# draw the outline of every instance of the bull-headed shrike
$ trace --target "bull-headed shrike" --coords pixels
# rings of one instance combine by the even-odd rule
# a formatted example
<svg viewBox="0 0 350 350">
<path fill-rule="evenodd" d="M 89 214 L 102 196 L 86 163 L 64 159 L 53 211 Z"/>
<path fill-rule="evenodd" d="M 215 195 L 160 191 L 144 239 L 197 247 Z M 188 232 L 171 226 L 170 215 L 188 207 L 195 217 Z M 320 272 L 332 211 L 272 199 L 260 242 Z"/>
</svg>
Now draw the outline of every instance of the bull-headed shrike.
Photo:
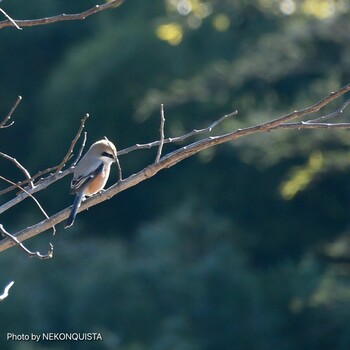
<svg viewBox="0 0 350 350">
<path fill-rule="evenodd" d="M 72 226 L 81 203 L 85 196 L 91 196 L 102 190 L 106 184 L 110 173 L 110 167 L 117 159 L 117 151 L 115 145 L 106 138 L 105 139 L 95 142 L 77 164 L 74 170 L 74 174 L 71 183 L 71 193 L 75 195 L 75 199 L 69 216 L 66 223 L 65 228 Z"/>
</svg>

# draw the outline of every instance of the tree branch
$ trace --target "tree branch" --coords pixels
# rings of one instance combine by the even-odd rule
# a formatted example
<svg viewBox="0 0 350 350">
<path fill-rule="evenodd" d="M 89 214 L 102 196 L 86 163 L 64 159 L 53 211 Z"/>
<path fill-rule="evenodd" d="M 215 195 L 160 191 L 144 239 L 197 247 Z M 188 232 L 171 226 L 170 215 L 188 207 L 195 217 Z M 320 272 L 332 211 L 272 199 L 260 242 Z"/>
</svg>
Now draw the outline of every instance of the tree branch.
<svg viewBox="0 0 350 350">
<path fill-rule="evenodd" d="M 45 189 L 52 184 L 68 175 L 73 172 L 73 168 L 71 168 L 59 173 L 50 175 L 44 179 L 40 180 L 37 184 L 35 184 L 34 188 L 30 188 L 18 195 L 16 197 L 0 206 L 0 214 L 4 213 L 6 211 L 12 207 L 16 205 L 31 195 L 35 193 Z M 19 187 L 19 184 L 18 186 L 15 187 Z"/>
<path fill-rule="evenodd" d="M 34 187 L 33 183 L 31 180 L 30 182 L 31 176 L 28 170 L 16 159 L 2 152 L 0 152 L 0 156 L 7 160 L 8 160 L 15 164 L 17 168 L 21 170 L 21 171 L 25 176 L 29 182 L 31 187 Z"/>
<path fill-rule="evenodd" d="M 164 139 L 165 135 L 164 130 L 165 123 L 164 106 L 165 105 L 161 104 L 160 117 L 160 138 L 158 150 L 155 162 L 158 163 L 161 157 L 163 147 L 164 143 Z"/>
<path fill-rule="evenodd" d="M 18 186 L 24 193 L 28 194 L 28 196 L 32 198 L 37 205 L 39 209 L 48 220 L 49 217 L 39 202 L 32 194 L 28 193 L 28 191 L 20 186 Z M 12 184 L 14 184 L 11 180 L 7 179 L 4 177 L 0 175 L 0 179 L 1 179 Z M 53 227 L 54 235 L 55 233 L 55 228 Z"/>
<path fill-rule="evenodd" d="M 207 127 L 202 129 L 195 129 L 181 136 L 168 138 L 163 141 L 164 144 L 182 142 L 194 136 L 206 133 L 210 133 L 213 129 L 221 123 L 228 118 L 238 115 L 238 111 L 234 111 L 220 118 Z M 118 155 L 124 155 L 137 150 L 148 149 L 159 146 L 162 141 L 154 141 L 149 143 L 143 144 L 137 144 L 120 151 L 118 151 Z"/>
<path fill-rule="evenodd" d="M 311 122 L 313 121 L 288 123 L 294 119 L 301 118 L 316 112 L 345 94 L 350 91 L 350 84 L 349 84 L 332 93 L 313 105 L 304 109 L 287 114 L 279 118 L 257 125 L 235 130 L 229 133 L 216 136 L 210 136 L 195 142 L 189 144 L 163 156 L 159 160 L 141 170 L 125 179 L 117 182 L 105 191 L 101 192 L 86 200 L 82 204 L 79 211 L 85 210 L 102 202 L 112 198 L 119 193 L 140 183 L 152 177 L 162 170 L 173 166 L 185 159 L 201 151 L 227 142 L 231 142 L 246 136 L 262 132 L 267 132 L 283 128 L 299 130 L 313 128 L 350 128 L 350 123 L 337 123 L 333 124 L 327 123 Z M 30 238 L 44 231 L 61 222 L 67 218 L 70 212 L 70 208 L 66 208 L 47 219 L 25 229 L 18 231 L 14 236 L 21 242 Z M 193 131 L 180 137 L 164 140 L 164 143 L 182 140 L 199 133 L 209 132 L 222 121 L 229 116 L 237 115 L 237 111 L 232 113 L 217 120 L 208 128 Z M 54 176 L 38 185 L 30 191 L 37 191 L 39 186 L 42 185 L 41 190 L 70 173 L 72 170 L 71 168 Z M 149 148 L 161 145 L 162 140 L 143 145 L 136 145 L 130 148 L 118 152 L 118 155 L 126 154 L 132 150 L 137 150 L 143 148 Z M 5 239 L 0 242 L 0 252 L 9 248 L 16 244 L 9 239 Z M 344 110 L 345 103 L 338 111 Z M 321 118 L 314 118 L 313 120 L 318 120 Z M 0 209 L 0 214 L 2 208 L 4 205 Z"/>
<path fill-rule="evenodd" d="M 89 116 L 87 113 L 81 121 L 80 127 L 69 148 L 69 149 L 61 162 L 58 166 L 52 167 L 38 173 L 31 178 L 28 172 L 29 177 L 27 180 L 16 183 L 2 191 L 0 191 L 0 195 L 8 192 L 14 189 L 19 188 L 25 192 L 11 200 L 6 203 L 2 206 L 0 206 L 0 214 L 7 210 L 14 205 L 15 205 L 34 193 L 40 191 L 55 182 L 59 180 L 73 171 L 73 168 L 76 164 L 81 156 L 86 140 L 86 133 L 84 133 L 84 137 L 82 145 L 79 151 L 75 160 L 70 168 L 65 172 L 63 176 L 61 170 L 65 165 L 70 158 L 72 154 L 74 148 L 77 142 L 80 137 L 86 121 Z M 39 180 L 34 186 L 33 181 L 38 177 L 51 171 L 55 171 L 55 173 L 50 175 L 47 178 Z M 31 189 L 24 190 L 20 187 L 27 183 L 31 183 Z M 10 158 L 9 160 L 13 161 L 13 158 L 8 156 Z M 17 166 L 19 165 L 15 163 Z"/>
<path fill-rule="evenodd" d="M 2 224 L 0 224 L 0 232 L 3 236 L 8 238 L 14 245 L 18 245 L 21 249 L 23 251 L 30 257 L 36 257 L 42 260 L 44 259 L 48 259 L 53 257 L 53 246 L 50 242 L 50 249 L 47 254 L 42 254 L 38 251 L 34 252 L 31 251 L 27 248 L 15 237 L 9 233 L 5 230 Z"/>
<path fill-rule="evenodd" d="M 3 120 L 4 121 L 0 122 L 0 129 L 2 128 L 6 128 L 12 126 L 14 122 L 13 121 L 9 124 L 6 124 L 10 119 L 13 113 L 21 101 L 22 99 L 21 95 L 20 97 L 19 95 L 15 103 L 8 114 Z"/>
<path fill-rule="evenodd" d="M 18 30 L 22 30 L 22 28 L 20 28 L 14 20 L 1 8 L 0 7 L 0 12 L 15 26 Z"/>
<path fill-rule="evenodd" d="M 103 4 L 99 5 L 95 5 L 95 6 L 87 10 L 77 14 L 62 14 L 54 16 L 37 19 L 23 20 L 17 20 L 12 18 L 6 14 L 7 20 L 0 21 L 0 29 L 11 26 L 15 26 L 18 28 L 50 24 L 63 21 L 83 20 L 88 17 L 95 14 L 120 5 L 124 0 L 113 0 Z M 4 11 L 1 12 L 5 15 Z"/>
<path fill-rule="evenodd" d="M 13 281 L 12 281 L 4 288 L 4 292 L 0 295 L 0 301 L 2 301 L 6 298 L 8 297 L 9 293 L 9 291 L 15 282 Z"/>
<path fill-rule="evenodd" d="M 76 135 L 71 143 L 71 144 L 66 154 L 56 170 L 56 173 L 60 172 L 62 169 L 66 164 L 71 157 L 75 146 L 80 137 L 83 130 L 85 126 L 85 123 L 90 114 L 86 113 L 84 117 L 81 121 L 80 127 L 78 130 Z M 73 164 L 73 166 L 76 164 L 80 157 L 84 146 L 85 146 L 86 137 L 85 133 L 84 139 L 83 146 L 79 152 L 79 156 Z"/>
</svg>

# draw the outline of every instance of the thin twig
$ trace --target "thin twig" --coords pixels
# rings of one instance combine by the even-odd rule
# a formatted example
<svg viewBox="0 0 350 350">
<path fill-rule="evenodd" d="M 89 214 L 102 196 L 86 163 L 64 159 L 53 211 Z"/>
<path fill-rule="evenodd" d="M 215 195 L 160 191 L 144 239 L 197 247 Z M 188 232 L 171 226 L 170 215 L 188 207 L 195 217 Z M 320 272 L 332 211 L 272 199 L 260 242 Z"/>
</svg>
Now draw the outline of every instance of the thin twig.
<svg viewBox="0 0 350 350">
<path fill-rule="evenodd" d="M 260 130 L 265 130 L 270 129 L 280 124 L 285 123 L 291 120 L 311 114 L 317 112 L 322 108 L 339 97 L 350 91 L 350 84 L 348 84 L 336 91 L 330 93 L 330 94 L 313 105 L 304 109 L 287 114 L 279 118 L 261 124 L 257 126 L 254 126 L 247 129 Z"/>
<path fill-rule="evenodd" d="M 50 218 L 49 217 L 36 198 L 30 193 L 27 190 L 20 186 L 18 186 L 19 189 L 25 193 L 34 200 L 34 201 L 37 205 L 40 210 L 46 218 Z M 0 179 L 6 182 L 13 184 L 15 184 L 14 182 L 0 175 Z"/>
<path fill-rule="evenodd" d="M 81 119 L 81 123 L 79 128 L 66 154 L 63 159 L 59 165 L 56 170 L 56 173 L 60 172 L 70 158 L 71 158 L 73 150 L 75 146 L 81 135 L 83 128 L 84 130 L 86 120 L 89 116 L 89 114 L 87 112 L 84 117 Z"/>
<path fill-rule="evenodd" d="M 83 141 L 81 146 L 78 152 L 76 157 L 71 166 L 71 167 L 75 167 L 79 160 L 80 160 L 83 150 L 85 147 L 86 142 L 87 138 L 87 132 L 84 132 L 83 137 Z"/>
<path fill-rule="evenodd" d="M 36 174 L 31 177 L 31 178 L 26 180 L 20 181 L 14 185 L 4 189 L 5 190 L 0 191 L 0 196 L 15 189 L 19 188 L 19 186 L 21 186 L 33 181 L 39 177 L 48 173 L 51 172 L 55 171 L 58 167 L 59 166 L 55 166 L 44 170 L 40 171 Z M 36 185 L 34 186 L 38 186 L 37 185 L 51 176 L 55 175 L 53 173 L 46 178 L 40 179 Z"/>
<path fill-rule="evenodd" d="M 21 96 L 18 96 L 16 101 L 15 103 L 8 114 L 0 124 L 0 128 L 6 128 L 11 126 L 15 123 L 13 121 L 9 124 L 6 125 L 7 121 L 8 122 L 12 115 L 15 110 L 19 104 L 21 102 L 22 98 Z"/>
<path fill-rule="evenodd" d="M 28 183 L 32 183 L 36 179 L 41 176 L 50 172 L 56 172 L 48 176 L 47 178 L 39 180 L 36 186 L 43 181 L 47 181 L 50 177 L 54 176 L 61 171 L 62 168 L 70 158 L 72 151 L 75 145 L 81 134 L 82 129 L 87 118 L 88 118 L 88 113 L 81 121 L 80 127 L 70 147 L 65 156 L 61 162 L 58 166 L 51 167 L 45 170 L 39 172 L 33 176 L 28 178 L 27 180 L 21 181 L 0 191 L 0 195 L 2 195 L 20 187 Z M 74 167 L 80 158 L 83 150 L 85 146 L 87 134 L 86 135 L 86 131 L 84 134 L 82 146 L 81 146 L 76 158 L 71 167 Z"/>
<path fill-rule="evenodd" d="M 34 252 L 31 251 L 27 248 L 14 236 L 7 232 L 4 228 L 2 224 L 0 224 L 0 232 L 3 236 L 7 238 L 20 247 L 22 251 L 23 251 L 30 257 L 36 257 L 40 259 L 48 259 L 53 257 L 53 251 L 54 249 L 52 244 L 50 242 L 50 248 L 47 254 L 42 254 L 38 251 Z"/>
<path fill-rule="evenodd" d="M 23 192 L 19 195 L 0 206 L 0 214 L 4 213 L 6 211 L 12 207 L 16 205 L 25 199 L 32 194 L 43 190 L 57 181 L 61 180 L 61 179 L 70 174 L 74 171 L 70 168 L 66 170 L 56 174 L 52 174 L 47 177 L 47 178 L 41 180 L 37 183 L 36 183 L 34 188 L 27 189 L 26 192 Z M 18 185 L 15 187 L 19 187 Z"/>
<path fill-rule="evenodd" d="M 225 115 L 214 122 L 207 127 L 202 129 L 195 129 L 181 136 L 168 138 L 164 139 L 164 144 L 182 142 L 189 138 L 200 134 L 209 133 L 213 130 L 212 129 L 218 125 L 226 119 L 237 115 L 239 111 L 235 111 L 233 112 Z M 124 149 L 118 152 L 118 155 L 123 155 L 127 154 L 136 150 L 149 149 L 160 145 L 160 141 L 154 141 L 149 143 L 143 144 L 137 144 L 133 146 Z"/>
<path fill-rule="evenodd" d="M 311 119 L 305 122 L 306 123 L 315 123 L 334 118 L 342 114 L 346 108 L 350 105 L 350 99 L 348 99 L 342 106 L 341 108 L 336 111 L 329 114 L 315 119 Z"/>
<path fill-rule="evenodd" d="M 228 118 L 230 118 L 236 116 L 238 113 L 238 111 L 236 110 L 232 112 L 223 116 L 217 120 L 213 122 L 210 126 L 204 129 L 196 130 L 197 129 L 193 130 L 198 134 L 199 133 L 207 132 L 210 133 L 212 130 L 214 128 Z"/>
<path fill-rule="evenodd" d="M 160 113 L 160 138 L 158 150 L 155 162 L 158 163 L 161 157 L 163 147 L 164 143 L 164 139 L 165 135 L 164 130 L 165 123 L 164 106 L 165 105 L 161 104 Z"/>
<path fill-rule="evenodd" d="M 117 6 L 121 4 L 124 0 L 113 0 L 103 4 L 99 5 L 95 5 L 95 6 L 87 10 L 77 14 L 62 14 L 50 17 L 42 18 L 38 19 L 22 20 L 10 20 L 8 19 L 0 22 L 0 29 L 5 27 L 12 26 L 16 23 L 16 26 L 25 27 L 33 26 L 44 25 L 50 24 L 62 21 L 83 20 L 88 17 L 95 14 Z"/>
<path fill-rule="evenodd" d="M 301 121 L 301 122 L 290 123 L 286 123 L 278 125 L 269 129 L 269 130 L 286 129 L 295 129 L 299 130 L 306 129 L 349 129 L 350 127 L 350 123 L 313 123 L 305 122 Z"/>
<path fill-rule="evenodd" d="M 38 207 L 39 209 L 48 220 L 49 217 L 46 212 L 41 205 L 37 199 L 25 189 L 23 187 L 19 186 L 17 187 L 22 190 L 24 193 L 28 194 L 29 197 L 31 197 Z M 0 175 L 0 179 L 1 179 L 9 183 L 14 184 L 14 182 Z M 53 235 L 54 235 L 56 231 L 55 226 L 53 226 Z"/>
<path fill-rule="evenodd" d="M 123 180 L 122 170 L 118 156 L 118 153 L 116 156 L 116 162 L 118 170 L 118 182 Z"/>
<path fill-rule="evenodd" d="M 6 298 L 8 297 L 9 293 L 9 291 L 14 284 L 16 282 L 12 281 L 4 288 L 4 292 L 0 295 L 0 301 L 2 301 Z"/>
<path fill-rule="evenodd" d="M 12 18 L 1 8 L 0 7 L 0 12 L 15 26 L 18 30 L 22 30 L 22 28 L 20 28 Z"/>
<path fill-rule="evenodd" d="M 16 159 L 2 152 L 0 152 L 0 156 L 10 161 L 15 164 L 18 169 L 20 169 L 25 176 L 29 183 L 32 188 L 35 186 L 31 180 L 30 182 L 31 176 L 28 170 Z M 13 184 L 17 185 L 14 183 L 13 183 Z"/>
</svg>

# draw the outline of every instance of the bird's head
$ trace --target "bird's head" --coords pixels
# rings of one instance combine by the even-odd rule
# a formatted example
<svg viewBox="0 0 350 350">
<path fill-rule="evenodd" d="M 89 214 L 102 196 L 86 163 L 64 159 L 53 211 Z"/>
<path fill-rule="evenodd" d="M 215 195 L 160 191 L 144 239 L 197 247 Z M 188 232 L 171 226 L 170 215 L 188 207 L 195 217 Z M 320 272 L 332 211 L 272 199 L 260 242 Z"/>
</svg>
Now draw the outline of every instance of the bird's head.
<svg viewBox="0 0 350 350">
<path fill-rule="evenodd" d="M 117 159 L 117 151 L 115 145 L 105 137 L 105 138 L 94 143 L 91 147 L 89 151 L 93 155 L 100 159 L 105 163 L 112 163 L 116 161 Z"/>
</svg>

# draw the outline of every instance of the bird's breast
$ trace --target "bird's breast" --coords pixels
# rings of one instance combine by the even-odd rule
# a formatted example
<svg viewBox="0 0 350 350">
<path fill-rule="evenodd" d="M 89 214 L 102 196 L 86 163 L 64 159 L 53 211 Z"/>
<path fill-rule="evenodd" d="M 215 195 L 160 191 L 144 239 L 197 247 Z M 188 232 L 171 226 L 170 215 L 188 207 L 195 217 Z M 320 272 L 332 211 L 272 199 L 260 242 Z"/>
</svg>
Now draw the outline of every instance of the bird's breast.
<svg viewBox="0 0 350 350">
<path fill-rule="evenodd" d="M 108 179 L 109 173 L 109 168 L 105 169 L 107 168 L 104 167 L 103 171 L 99 174 L 92 180 L 87 188 L 86 187 L 85 194 L 87 196 L 91 196 L 94 194 L 95 194 L 103 189 Z"/>
</svg>

